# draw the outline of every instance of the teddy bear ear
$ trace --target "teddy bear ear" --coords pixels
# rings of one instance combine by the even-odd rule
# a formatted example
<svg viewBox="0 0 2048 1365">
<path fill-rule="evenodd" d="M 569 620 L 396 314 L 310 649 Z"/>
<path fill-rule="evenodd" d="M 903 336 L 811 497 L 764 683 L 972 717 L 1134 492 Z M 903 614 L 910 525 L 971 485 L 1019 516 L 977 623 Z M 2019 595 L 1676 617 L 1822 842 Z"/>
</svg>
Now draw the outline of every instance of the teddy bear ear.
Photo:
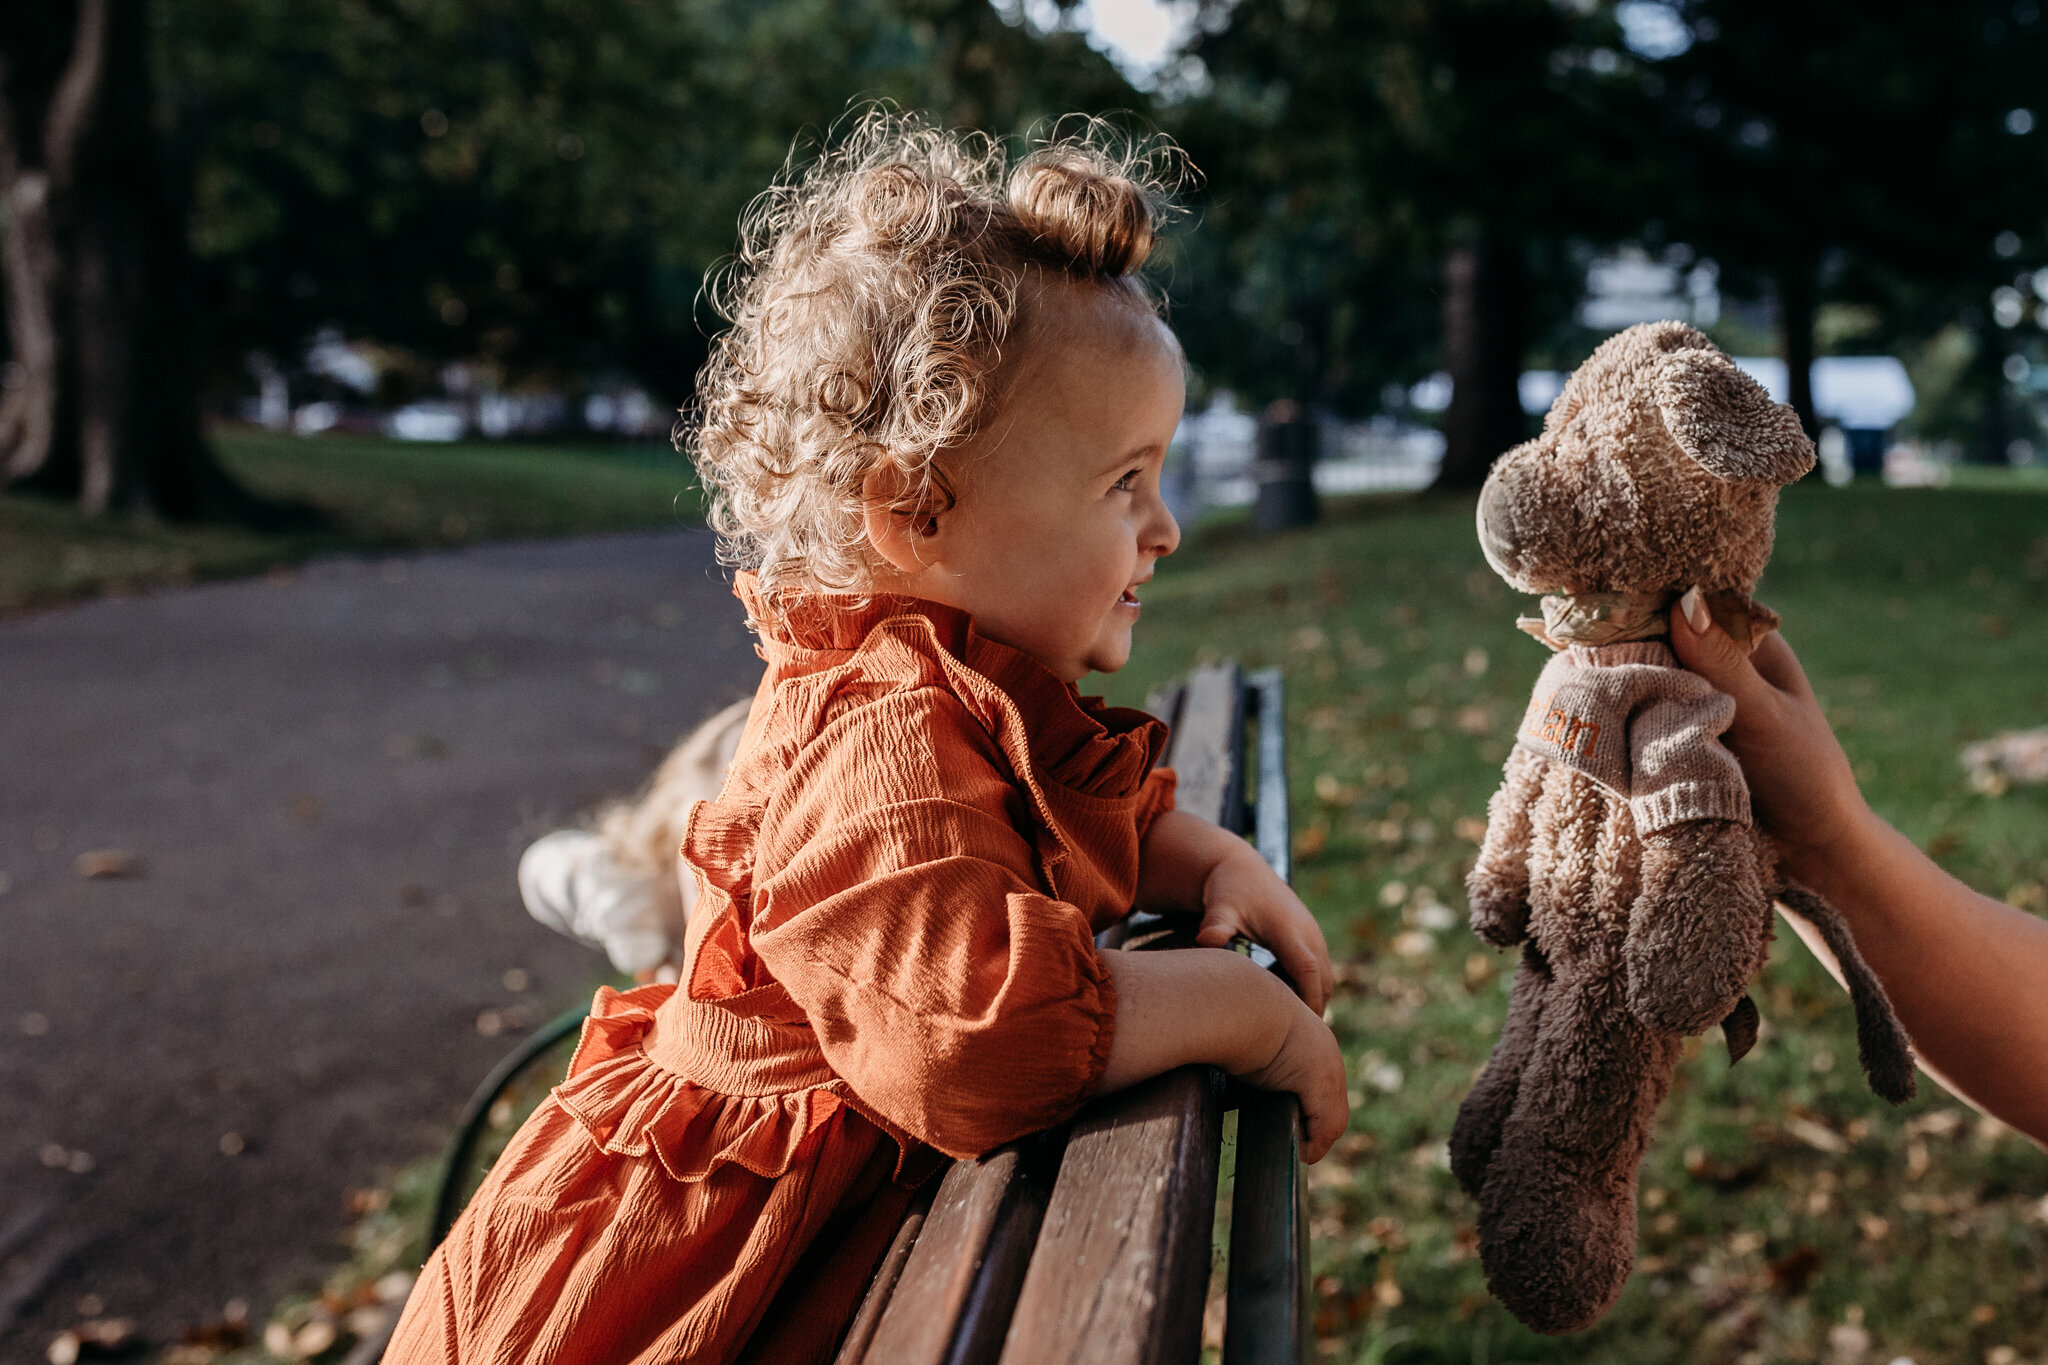
<svg viewBox="0 0 2048 1365">
<path fill-rule="evenodd" d="M 1684 453 L 1715 477 L 1730 482 L 1761 481 L 1786 485 L 1805 475 L 1815 464 L 1815 450 L 1791 407 L 1773 402 L 1766 391 L 1719 351 L 1686 348 L 1672 353 L 1658 369 L 1653 391 L 1665 425 Z"/>
</svg>

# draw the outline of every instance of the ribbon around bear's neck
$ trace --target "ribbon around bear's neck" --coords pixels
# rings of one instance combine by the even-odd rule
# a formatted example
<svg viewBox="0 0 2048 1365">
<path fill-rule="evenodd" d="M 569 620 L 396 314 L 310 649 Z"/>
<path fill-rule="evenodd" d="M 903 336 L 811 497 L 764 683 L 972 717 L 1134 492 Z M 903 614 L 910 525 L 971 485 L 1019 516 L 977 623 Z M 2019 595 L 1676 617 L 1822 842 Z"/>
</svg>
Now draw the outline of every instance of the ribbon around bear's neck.
<svg viewBox="0 0 2048 1365">
<path fill-rule="evenodd" d="M 1519 617 L 1517 627 L 1558 651 L 1571 646 L 1599 646 L 1660 639 L 1669 635 L 1669 610 L 1681 594 L 1675 590 L 1656 592 L 1593 592 L 1544 596 L 1540 601 L 1541 617 Z M 1703 594 L 1710 615 L 1737 644 L 1750 651 L 1761 636 L 1777 628 L 1780 620 L 1774 611 L 1737 592 L 1718 591 Z"/>
</svg>

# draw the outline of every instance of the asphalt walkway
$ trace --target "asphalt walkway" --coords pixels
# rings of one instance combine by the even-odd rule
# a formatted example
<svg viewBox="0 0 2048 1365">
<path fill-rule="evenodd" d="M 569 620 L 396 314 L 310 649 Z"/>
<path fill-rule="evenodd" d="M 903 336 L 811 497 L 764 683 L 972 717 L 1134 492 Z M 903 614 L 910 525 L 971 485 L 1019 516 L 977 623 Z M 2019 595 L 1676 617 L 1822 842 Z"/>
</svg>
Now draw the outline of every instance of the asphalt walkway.
<svg viewBox="0 0 2048 1365">
<path fill-rule="evenodd" d="M 519 907 L 512 872 L 525 842 L 641 782 L 671 740 L 753 683 L 760 665 L 701 530 L 476 549 L 400 560 L 336 559 L 273 577 L 51 611 L 0 625 L 0 1361 L 35 1361 L 88 1295 L 160 1344 L 240 1296 L 260 1315 L 279 1292 L 310 1288 L 340 1256 L 349 1193 L 438 1145 L 467 1094 L 521 1026 L 570 1004 L 603 970 L 599 958 L 531 923 Z M 80 856 L 112 851 L 135 861 L 135 876 L 84 878 Z"/>
</svg>

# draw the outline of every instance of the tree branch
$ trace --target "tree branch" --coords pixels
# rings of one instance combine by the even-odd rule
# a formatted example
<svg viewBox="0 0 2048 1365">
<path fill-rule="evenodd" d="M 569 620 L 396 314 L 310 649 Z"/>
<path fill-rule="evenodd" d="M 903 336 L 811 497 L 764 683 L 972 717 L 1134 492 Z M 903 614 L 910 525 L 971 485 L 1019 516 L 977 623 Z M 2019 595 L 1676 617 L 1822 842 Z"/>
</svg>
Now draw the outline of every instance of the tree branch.
<svg viewBox="0 0 2048 1365">
<path fill-rule="evenodd" d="M 75 171 L 78 148 L 92 129 L 106 66 L 109 0 L 78 0 L 78 16 L 72 54 L 52 100 L 45 135 L 45 159 L 56 188 L 69 190 Z"/>
</svg>

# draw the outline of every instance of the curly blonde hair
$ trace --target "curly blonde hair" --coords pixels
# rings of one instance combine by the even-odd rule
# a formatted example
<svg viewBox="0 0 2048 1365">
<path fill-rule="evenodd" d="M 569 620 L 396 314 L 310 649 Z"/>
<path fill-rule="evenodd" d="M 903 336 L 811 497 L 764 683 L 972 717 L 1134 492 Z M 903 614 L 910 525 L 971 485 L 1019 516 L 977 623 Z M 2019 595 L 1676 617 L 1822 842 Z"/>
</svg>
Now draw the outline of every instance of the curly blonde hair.
<svg viewBox="0 0 2048 1365">
<path fill-rule="evenodd" d="M 1006 342 L 1017 336 L 1042 282 L 1067 282 L 1114 291 L 1149 311 L 1159 304 L 1139 275 L 1174 192 L 1192 174 L 1179 150 L 1163 138 L 1134 140 L 1093 119 L 1064 119 L 1014 161 L 999 141 L 940 128 L 920 116 L 872 108 L 800 172 L 795 163 L 745 211 L 737 256 L 706 280 L 711 302 L 732 325 L 716 339 L 698 381 L 696 410 L 680 436 L 709 495 L 709 516 L 724 562 L 754 570 L 767 608 L 805 592 L 861 592 L 871 563 L 864 537 L 864 496 L 871 474 L 888 468 L 947 507 L 955 495 L 941 456 L 973 438 L 994 412 Z"/>
</svg>

